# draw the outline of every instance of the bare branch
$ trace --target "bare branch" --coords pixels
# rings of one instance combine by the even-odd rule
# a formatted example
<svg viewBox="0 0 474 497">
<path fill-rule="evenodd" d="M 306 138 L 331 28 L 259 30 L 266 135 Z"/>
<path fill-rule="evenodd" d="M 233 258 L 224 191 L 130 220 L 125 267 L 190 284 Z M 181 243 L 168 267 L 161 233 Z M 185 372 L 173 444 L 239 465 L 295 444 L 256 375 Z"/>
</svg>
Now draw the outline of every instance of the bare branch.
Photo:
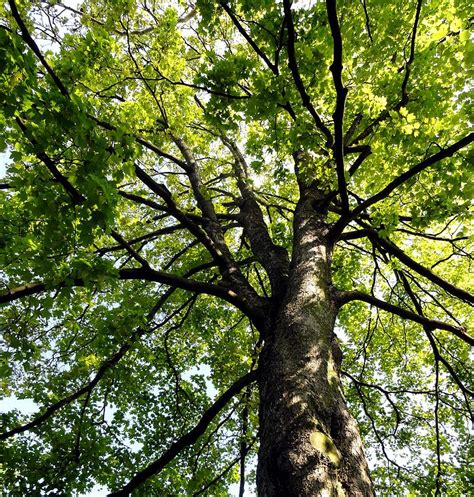
<svg viewBox="0 0 474 497">
<path fill-rule="evenodd" d="M 138 237 L 132 239 L 127 242 L 130 246 L 144 241 L 147 242 L 154 240 L 159 237 L 167 235 L 183 229 L 185 228 L 180 224 L 174 224 L 176 225 L 167 226 L 163 228 L 150 232 Z M 102 247 L 96 250 L 96 254 L 97 253 L 102 256 L 104 254 L 120 250 L 124 248 L 122 244 L 109 247 Z"/>
<path fill-rule="evenodd" d="M 186 170 L 192 189 L 194 197 L 202 214 L 206 221 L 203 227 L 210 241 L 210 246 L 213 251 L 209 250 L 219 265 L 220 270 L 224 280 L 229 282 L 235 289 L 249 303 L 255 302 L 255 299 L 258 299 L 258 295 L 240 270 L 233 257 L 226 242 L 223 229 L 218 220 L 212 200 L 207 195 L 203 187 L 196 159 L 192 150 L 180 137 L 172 136 L 173 140 L 183 156 L 186 164 Z M 180 218 L 179 220 L 184 223 Z"/>
</svg>

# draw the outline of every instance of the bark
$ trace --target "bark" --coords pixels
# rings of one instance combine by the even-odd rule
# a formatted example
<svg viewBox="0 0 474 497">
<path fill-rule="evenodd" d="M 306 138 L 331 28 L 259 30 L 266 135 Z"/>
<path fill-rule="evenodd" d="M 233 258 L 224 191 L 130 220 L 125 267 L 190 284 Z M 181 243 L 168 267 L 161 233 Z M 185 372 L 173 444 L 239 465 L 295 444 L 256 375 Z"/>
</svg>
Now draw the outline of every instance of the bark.
<svg viewBox="0 0 474 497">
<path fill-rule="evenodd" d="M 267 331 L 260 362 L 260 448 L 257 475 L 258 497 L 313 497 L 317 496 L 338 497 L 373 497 L 373 491 L 366 460 L 357 426 L 347 408 L 341 388 L 339 376 L 342 356 L 334 332 L 337 308 L 330 290 L 330 267 L 331 247 L 326 237 L 328 232 L 322 213 L 318 218 L 313 208 L 316 199 L 306 196 L 300 203 L 295 214 L 293 260 L 287 292 L 277 311 L 271 330 Z"/>
</svg>

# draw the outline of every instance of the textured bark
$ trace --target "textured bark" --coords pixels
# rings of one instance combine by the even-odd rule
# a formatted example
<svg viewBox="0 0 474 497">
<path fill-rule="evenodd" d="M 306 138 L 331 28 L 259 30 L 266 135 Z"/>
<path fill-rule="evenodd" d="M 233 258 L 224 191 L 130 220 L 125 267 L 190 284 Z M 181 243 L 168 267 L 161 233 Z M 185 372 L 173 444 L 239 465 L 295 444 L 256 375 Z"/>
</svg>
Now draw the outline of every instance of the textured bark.
<svg viewBox="0 0 474 497">
<path fill-rule="evenodd" d="M 287 293 L 277 312 L 272 329 L 267 334 L 260 362 L 260 449 L 257 476 L 258 497 L 303 497 L 328 496 L 372 497 L 373 492 L 366 461 L 356 423 L 348 410 L 341 390 L 339 377 L 341 353 L 333 331 L 337 310 L 330 291 L 330 246 L 326 238 L 327 231 L 322 214 L 318 219 L 313 208 L 314 199 L 308 198 L 302 200 L 295 214 L 295 230 L 292 266 Z"/>
</svg>

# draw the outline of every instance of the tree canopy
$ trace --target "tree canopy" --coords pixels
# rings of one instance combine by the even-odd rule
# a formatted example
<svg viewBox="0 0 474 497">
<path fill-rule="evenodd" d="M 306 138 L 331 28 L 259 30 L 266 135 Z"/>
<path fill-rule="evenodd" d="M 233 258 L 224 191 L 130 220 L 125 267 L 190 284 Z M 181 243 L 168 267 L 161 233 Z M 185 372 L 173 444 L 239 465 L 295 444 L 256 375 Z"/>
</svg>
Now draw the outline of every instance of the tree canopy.
<svg viewBox="0 0 474 497">
<path fill-rule="evenodd" d="M 472 93 L 466 79 L 473 62 L 471 2 L 466 0 L 348 1 L 197 0 L 192 5 L 180 0 L 87 0 L 82 3 L 8 0 L 0 5 L 0 147 L 10 155 L 5 177 L 0 180 L 0 303 L 2 396 L 33 400 L 37 413 L 27 416 L 15 408 L 1 415 L 3 495 L 82 495 L 98 484 L 114 495 L 224 495 L 255 488 L 255 463 L 259 449 L 259 357 L 270 337 L 271 322 L 287 297 L 300 252 L 311 255 L 293 220 L 306 203 L 323 219 L 325 238 L 331 246 L 329 289 L 337 310 L 336 330 L 343 364 L 335 369 L 363 440 L 375 489 L 379 495 L 467 495 L 474 477 L 468 463 L 472 416 L 469 354 L 472 318 L 472 237 L 469 233 L 472 193 Z M 325 457 L 338 467 L 339 451 L 321 429 L 329 448 Z"/>
</svg>

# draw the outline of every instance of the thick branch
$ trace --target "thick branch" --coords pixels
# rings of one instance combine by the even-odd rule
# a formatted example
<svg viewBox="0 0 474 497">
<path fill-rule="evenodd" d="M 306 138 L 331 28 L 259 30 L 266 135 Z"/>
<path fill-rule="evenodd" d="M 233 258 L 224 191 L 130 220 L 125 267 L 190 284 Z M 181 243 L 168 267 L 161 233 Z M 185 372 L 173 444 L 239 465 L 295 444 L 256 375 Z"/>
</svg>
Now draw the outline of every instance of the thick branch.
<svg viewBox="0 0 474 497">
<path fill-rule="evenodd" d="M 195 199 L 202 213 L 210 222 L 217 223 L 217 218 L 213 203 L 204 193 L 201 179 L 199 173 L 197 162 L 192 151 L 180 137 L 172 137 L 176 145 L 185 159 L 186 169 Z M 219 239 L 222 237 L 222 233 L 220 233 Z M 216 227 L 217 231 L 219 228 L 217 225 Z"/>
<path fill-rule="evenodd" d="M 463 148 L 467 146 L 474 141 L 474 133 L 470 133 L 465 137 L 444 149 L 422 161 L 390 182 L 388 185 L 375 195 L 364 202 L 352 212 L 352 217 L 367 209 L 370 206 L 386 198 L 390 193 L 427 168 L 446 158 L 450 157 Z"/>
<path fill-rule="evenodd" d="M 471 133 L 448 147 L 425 159 L 393 180 L 383 189 L 373 196 L 360 204 L 346 216 L 342 216 L 332 228 L 332 237 L 337 238 L 346 225 L 369 207 L 386 198 L 396 189 L 424 170 L 446 158 L 450 157 L 460 150 L 466 147 L 474 141 L 474 133 Z"/>
<path fill-rule="evenodd" d="M 126 280 L 137 280 L 152 281 L 173 287 L 197 293 L 204 293 L 216 296 L 232 303 L 242 310 L 249 311 L 247 307 L 242 307 L 242 303 L 238 297 L 233 291 L 217 285 L 190 279 L 162 271 L 158 271 L 147 267 L 139 268 L 124 268 L 119 270 L 119 279 Z M 17 287 L 0 294 L 0 304 L 9 302 L 46 291 L 49 286 L 43 282 L 38 282 Z M 76 278 L 71 286 L 84 286 L 85 282 L 84 279 Z M 58 290 L 67 286 L 65 282 L 60 282 L 54 288 Z"/>
<path fill-rule="evenodd" d="M 56 85 L 60 91 L 64 96 L 69 96 L 68 91 L 46 60 L 42 54 L 38 46 L 31 36 L 28 30 L 19 13 L 14 0 L 8 0 L 9 5 L 13 16 L 19 27 L 21 32 L 21 37 L 34 53 L 53 80 Z"/>
<path fill-rule="evenodd" d="M 381 300 L 373 296 L 357 290 L 352 291 L 340 291 L 336 292 L 336 298 L 339 305 L 341 306 L 351 301 L 358 300 L 368 303 L 383 310 L 428 327 L 431 329 L 438 329 L 447 331 L 452 333 L 462 340 L 471 345 L 474 345 L 474 339 L 463 329 L 438 320 L 432 320 L 406 309 L 401 308 L 397 306 Z"/>
<path fill-rule="evenodd" d="M 189 291 L 199 293 L 204 293 L 216 296 L 225 300 L 234 305 L 246 313 L 252 314 L 251 309 L 244 305 L 241 300 L 235 292 L 222 286 L 215 285 L 185 278 L 169 273 L 141 267 L 142 268 L 124 268 L 119 271 L 120 278 L 125 280 L 134 279 L 149 281 L 154 281 L 163 284 Z"/>
<path fill-rule="evenodd" d="M 389 253 L 394 256 L 411 269 L 415 271 L 440 287 L 444 290 L 452 295 L 472 304 L 474 303 L 474 296 L 468 292 L 453 285 L 435 274 L 431 271 L 414 260 L 404 252 L 391 241 L 380 238 L 375 230 L 365 230 L 369 237 Z"/>
<path fill-rule="evenodd" d="M 269 234 L 268 228 L 263 217 L 262 212 L 253 192 L 249 185 L 246 173 L 248 169 L 245 159 L 236 144 L 225 138 L 222 138 L 225 144 L 233 154 L 235 161 L 233 165 L 238 187 L 242 197 L 240 204 L 240 214 L 238 219 L 243 226 L 250 241 L 252 251 L 267 273 L 269 277 L 272 289 L 272 294 L 275 296 L 281 294 L 286 286 L 289 270 L 289 257 L 287 251 L 282 247 L 274 243 Z"/>
<path fill-rule="evenodd" d="M 204 231 L 187 216 L 179 210 L 174 202 L 171 193 L 164 184 L 158 183 L 141 168 L 137 165 L 135 165 L 135 171 L 137 176 L 151 191 L 155 193 L 165 201 L 168 212 L 179 221 L 204 245 L 211 255 L 216 261 L 221 261 L 221 255 L 215 248 L 213 244 Z"/>
<path fill-rule="evenodd" d="M 0 304 L 8 303 L 21 298 L 39 293 L 45 291 L 47 287 L 45 283 L 39 282 L 38 283 L 34 283 L 23 285 L 17 287 L 12 289 L 8 289 L 8 291 L 0 294 Z"/>
<path fill-rule="evenodd" d="M 291 8 L 291 4 L 290 0 L 283 0 L 285 18 L 288 34 L 288 66 L 292 74 L 294 82 L 301 97 L 303 104 L 311 115 L 316 124 L 316 126 L 324 135 L 326 139 L 326 146 L 330 147 L 333 143 L 333 138 L 331 132 L 324 124 L 315 109 L 307 92 L 300 75 L 296 59 L 295 44 L 296 35 Z"/>
<path fill-rule="evenodd" d="M 107 497 L 125 497 L 131 495 L 132 491 L 142 484 L 148 479 L 156 475 L 160 472 L 182 451 L 196 442 L 205 432 L 207 428 L 221 411 L 232 399 L 236 395 L 244 388 L 256 380 L 257 376 L 257 371 L 252 371 L 238 380 L 215 401 L 209 409 L 205 411 L 197 425 L 192 429 L 182 436 L 175 442 L 171 446 L 160 458 L 135 475 L 124 488 L 118 491 L 112 493 Z"/>
<path fill-rule="evenodd" d="M 349 208 L 345 177 L 344 154 L 344 131 L 343 131 L 345 103 L 348 91 L 344 85 L 342 79 L 342 72 L 343 68 L 342 61 L 343 47 L 341 33 L 338 20 L 335 0 L 326 0 L 327 13 L 333 40 L 333 62 L 330 67 L 333 77 L 334 84 L 336 91 L 336 107 L 333 115 L 334 123 L 334 143 L 333 148 L 336 165 L 338 184 L 338 188 L 341 199 L 342 208 L 343 212 L 348 212 Z"/>
<path fill-rule="evenodd" d="M 349 170 L 349 176 L 353 176 L 355 173 L 365 160 L 366 158 L 370 156 L 372 152 L 371 147 L 367 145 L 366 147 L 365 145 L 357 158 L 350 167 Z"/>
<path fill-rule="evenodd" d="M 270 60 L 266 55 L 258 46 L 255 42 L 246 31 L 235 15 L 231 8 L 228 5 L 226 0 L 219 3 L 229 16 L 233 23 L 236 27 L 239 32 L 244 38 L 254 51 L 264 62 L 271 71 L 276 75 L 278 75 L 278 69 Z"/>
<path fill-rule="evenodd" d="M 240 270 L 233 258 L 225 239 L 223 228 L 219 222 L 212 201 L 208 196 L 202 183 L 197 162 L 192 150 L 186 144 L 181 138 L 172 136 L 175 143 L 181 152 L 185 160 L 187 168 L 186 171 L 192 187 L 193 194 L 202 213 L 206 221 L 204 224 L 204 229 L 208 236 L 215 251 L 223 279 L 229 282 L 236 292 L 251 306 L 258 298 L 257 294 Z"/>
</svg>

